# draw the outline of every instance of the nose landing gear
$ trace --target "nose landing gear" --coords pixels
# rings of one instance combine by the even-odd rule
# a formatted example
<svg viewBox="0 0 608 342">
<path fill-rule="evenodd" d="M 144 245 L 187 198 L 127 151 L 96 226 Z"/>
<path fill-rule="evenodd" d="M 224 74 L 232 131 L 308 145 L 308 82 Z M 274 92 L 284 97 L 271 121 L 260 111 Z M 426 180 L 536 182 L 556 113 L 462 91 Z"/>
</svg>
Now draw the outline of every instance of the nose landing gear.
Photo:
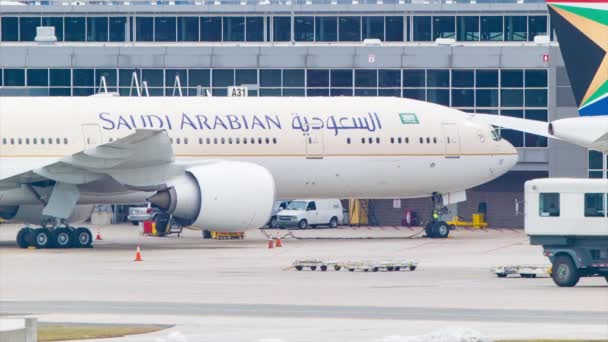
<svg viewBox="0 0 608 342">
<path fill-rule="evenodd" d="M 426 224 L 425 229 L 426 236 L 430 238 L 448 238 L 451 227 L 444 221 L 440 221 L 440 214 L 447 214 L 447 208 L 443 204 L 443 200 L 441 194 L 433 193 L 432 198 L 433 207 L 432 216 L 429 222 Z"/>
<path fill-rule="evenodd" d="M 61 227 L 47 227 L 45 226 L 37 228 L 24 227 L 18 231 L 16 241 L 19 248 L 27 248 L 31 246 L 39 249 L 46 248 L 87 248 L 92 247 L 93 240 L 91 231 L 87 228 L 82 227 L 78 228 L 67 226 Z"/>
</svg>

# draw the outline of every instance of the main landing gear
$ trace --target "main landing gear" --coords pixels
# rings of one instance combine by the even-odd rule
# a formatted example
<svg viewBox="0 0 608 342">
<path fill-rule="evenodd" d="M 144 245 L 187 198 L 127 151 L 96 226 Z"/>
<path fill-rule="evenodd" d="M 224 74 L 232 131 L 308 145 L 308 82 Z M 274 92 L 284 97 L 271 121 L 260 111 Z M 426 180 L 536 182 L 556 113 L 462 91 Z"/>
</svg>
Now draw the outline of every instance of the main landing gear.
<svg viewBox="0 0 608 342">
<path fill-rule="evenodd" d="M 441 194 L 433 193 L 432 197 L 433 207 L 432 217 L 425 227 L 425 232 L 427 237 L 432 238 L 448 238 L 451 227 L 444 221 L 440 221 L 440 214 L 447 214 L 447 207 L 443 206 L 443 202 Z"/>
<path fill-rule="evenodd" d="M 18 231 L 16 240 L 17 244 L 20 248 L 27 248 L 31 246 L 38 248 L 87 248 L 92 247 L 92 242 L 93 238 L 90 230 L 83 227 L 78 228 L 66 226 L 64 227 L 53 227 L 55 228 L 45 227 L 36 228 L 24 227 Z"/>
</svg>

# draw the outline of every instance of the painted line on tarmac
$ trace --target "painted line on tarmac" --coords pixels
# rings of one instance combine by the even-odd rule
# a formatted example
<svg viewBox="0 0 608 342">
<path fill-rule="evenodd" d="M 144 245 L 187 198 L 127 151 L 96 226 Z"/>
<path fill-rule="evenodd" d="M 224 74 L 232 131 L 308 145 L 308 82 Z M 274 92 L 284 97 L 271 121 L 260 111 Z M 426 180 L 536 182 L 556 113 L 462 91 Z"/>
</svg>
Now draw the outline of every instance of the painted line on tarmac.
<svg viewBox="0 0 608 342">
<path fill-rule="evenodd" d="M 16 314 L 49 314 L 80 313 L 154 315 L 158 314 L 174 316 L 230 316 L 265 317 L 322 318 L 391 320 L 460 321 L 525 323 L 533 322 L 593 325 L 608 325 L 608 318 L 602 313 L 591 311 L 531 310 L 519 309 L 480 309 L 458 308 L 408 307 L 343 306 L 256 304 L 195 303 L 129 302 L 77 301 L 2 301 L 0 305 L 1 314 L 5 312 Z"/>
</svg>

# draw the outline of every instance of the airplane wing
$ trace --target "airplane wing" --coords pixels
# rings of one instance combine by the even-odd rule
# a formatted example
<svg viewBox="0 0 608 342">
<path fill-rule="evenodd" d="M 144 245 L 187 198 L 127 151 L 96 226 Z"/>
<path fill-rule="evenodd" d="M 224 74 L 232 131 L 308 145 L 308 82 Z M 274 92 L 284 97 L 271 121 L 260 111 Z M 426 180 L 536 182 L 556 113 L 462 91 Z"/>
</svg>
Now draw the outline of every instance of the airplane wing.
<svg viewBox="0 0 608 342">
<path fill-rule="evenodd" d="M 472 121 L 482 123 L 488 124 L 502 128 L 511 129 L 533 134 L 550 138 L 559 139 L 549 133 L 549 123 L 535 120 L 517 118 L 513 117 L 490 114 L 467 114 L 467 118 Z"/>
<path fill-rule="evenodd" d="M 47 181 L 53 181 L 76 185 L 84 184 L 110 177 L 126 186 L 143 190 L 160 188 L 169 177 L 183 171 L 184 167 L 174 163 L 174 156 L 168 135 L 164 130 L 136 130 L 133 134 L 109 143 L 100 145 L 65 157 L 54 163 L 0 180 L 0 189 L 9 189 L 18 187 L 22 184 L 29 184 Z"/>
</svg>

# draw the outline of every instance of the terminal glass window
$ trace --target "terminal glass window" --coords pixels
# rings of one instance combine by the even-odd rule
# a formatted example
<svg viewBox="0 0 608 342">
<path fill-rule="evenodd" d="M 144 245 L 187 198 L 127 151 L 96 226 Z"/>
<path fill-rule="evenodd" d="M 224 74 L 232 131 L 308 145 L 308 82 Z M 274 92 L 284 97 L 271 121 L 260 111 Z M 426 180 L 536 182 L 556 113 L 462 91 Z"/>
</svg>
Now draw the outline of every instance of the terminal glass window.
<svg viewBox="0 0 608 342">
<path fill-rule="evenodd" d="M 108 41 L 108 17 L 87 17 L 87 41 L 104 42 Z"/>
<path fill-rule="evenodd" d="M 533 41 L 535 36 L 540 35 L 547 35 L 547 16 L 528 16 L 528 29 L 529 31 L 528 40 Z"/>
<path fill-rule="evenodd" d="M 154 32 L 153 27 L 154 23 L 152 17 L 135 17 L 136 23 L 136 31 L 137 41 L 153 41 L 153 36 Z"/>
<path fill-rule="evenodd" d="M 210 82 L 210 73 L 209 69 L 189 69 L 188 72 L 188 81 L 189 87 L 195 88 L 199 86 L 204 87 L 209 87 L 211 83 Z"/>
<path fill-rule="evenodd" d="M 176 17 L 155 17 L 155 41 L 164 42 L 176 42 Z"/>
<path fill-rule="evenodd" d="M 127 17 L 109 17 L 109 41 L 114 42 L 121 42 L 126 41 L 127 21 Z"/>
<path fill-rule="evenodd" d="M 440 38 L 455 38 L 455 16 L 434 16 L 433 19 L 433 40 Z"/>
<path fill-rule="evenodd" d="M 457 41 L 479 41 L 479 24 L 480 16 L 457 16 Z"/>
<path fill-rule="evenodd" d="M 222 40 L 222 17 L 200 17 L 200 40 L 205 41 L 218 42 Z"/>
<path fill-rule="evenodd" d="M 505 16 L 504 21 L 504 36 L 506 41 L 523 41 L 527 40 L 527 16 Z"/>
<path fill-rule="evenodd" d="M 36 27 L 40 26 L 41 22 L 40 17 L 20 17 L 20 41 L 34 41 L 36 34 Z"/>
<path fill-rule="evenodd" d="M 57 41 L 63 41 L 63 29 L 64 31 L 63 22 L 63 17 L 42 17 L 42 25 L 45 26 L 51 26 L 55 28 L 55 35 L 57 39 Z"/>
<path fill-rule="evenodd" d="M 244 17 L 223 17 L 223 41 L 244 41 L 244 29 L 245 31 Z"/>
<path fill-rule="evenodd" d="M 315 19 L 316 32 L 315 33 L 316 37 L 316 41 L 323 42 L 328 42 L 337 41 L 337 17 L 331 17 L 317 16 Z"/>
<path fill-rule="evenodd" d="M 584 197 L 585 203 L 585 207 L 584 211 L 585 217 L 606 217 L 605 204 L 605 193 L 586 193 Z"/>
<path fill-rule="evenodd" d="M 314 41 L 314 17 L 310 16 L 304 17 L 294 17 L 294 41 Z"/>
<path fill-rule="evenodd" d="M 432 34 L 431 21 L 431 16 L 415 16 L 413 19 L 413 41 L 431 41 Z"/>
<path fill-rule="evenodd" d="M 347 17 L 339 17 L 339 41 L 361 41 L 361 17 L 349 16 Z"/>
<path fill-rule="evenodd" d="M 480 37 L 481 41 L 503 41 L 503 16 L 480 16 Z"/>
<path fill-rule="evenodd" d="M 279 88 L 279 93 L 282 82 L 282 77 L 280 69 L 262 69 L 259 73 L 260 77 L 260 81 L 259 83 L 260 87 L 271 88 Z"/>
<path fill-rule="evenodd" d="M 50 69 L 50 74 L 49 72 L 50 79 L 50 83 L 51 87 L 70 87 L 71 83 L 71 71 L 68 69 Z"/>
<path fill-rule="evenodd" d="M 64 35 L 65 41 L 85 41 L 86 34 L 85 31 L 85 27 L 86 25 L 84 17 L 66 17 L 64 21 L 65 29 L 65 33 Z"/>
<path fill-rule="evenodd" d="M 177 41 L 182 41 L 186 42 L 197 41 L 199 40 L 199 21 L 197 17 L 178 17 L 177 22 Z"/>
<path fill-rule="evenodd" d="M 264 18 L 260 16 L 254 17 L 246 17 L 246 41 L 251 42 L 259 42 L 264 41 L 264 24 L 263 20 Z"/>
<path fill-rule="evenodd" d="M 589 178 L 596 178 L 600 179 L 604 178 L 608 178 L 608 154 L 602 154 L 601 152 L 590 150 L 588 157 L 589 174 Z"/>
<path fill-rule="evenodd" d="M 287 69 L 283 71 L 283 87 L 305 87 L 305 76 L 304 69 Z"/>
<path fill-rule="evenodd" d="M 540 193 L 539 209 L 540 209 L 539 215 L 542 217 L 560 217 L 560 193 Z"/>
<path fill-rule="evenodd" d="M 274 16 L 273 19 L 273 41 L 284 42 L 291 41 L 291 17 L 278 17 Z"/>
<path fill-rule="evenodd" d="M 25 70 L 23 69 L 4 69 L 4 86 L 25 86 Z"/>
<path fill-rule="evenodd" d="M 116 92 L 117 83 L 118 79 L 117 78 L 117 73 L 116 69 L 95 69 L 95 81 L 94 85 L 99 88 L 100 87 L 102 76 L 105 80 L 108 91 Z"/>
<path fill-rule="evenodd" d="M 27 72 L 27 85 L 30 86 L 48 86 L 48 69 L 28 69 Z"/>
<path fill-rule="evenodd" d="M 387 16 L 385 19 L 385 41 L 404 41 L 405 34 L 404 31 L 404 18 L 401 16 Z"/>
<path fill-rule="evenodd" d="M 380 16 L 370 16 L 368 17 L 362 17 L 362 39 L 379 39 L 384 41 L 384 17 Z"/>
<path fill-rule="evenodd" d="M 8 42 L 15 41 L 19 41 L 19 22 L 17 17 L 0 17 L 1 23 L 1 30 L 2 36 L 1 34 L 2 41 Z"/>
<path fill-rule="evenodd" d="M 387 69 L 386 70 L 380 69 L 378 72 L 378 86 L 380 87 L 399 88 L 401 83 L 401 74 L 399 70 L 395 70 Z"/>
</svg>

